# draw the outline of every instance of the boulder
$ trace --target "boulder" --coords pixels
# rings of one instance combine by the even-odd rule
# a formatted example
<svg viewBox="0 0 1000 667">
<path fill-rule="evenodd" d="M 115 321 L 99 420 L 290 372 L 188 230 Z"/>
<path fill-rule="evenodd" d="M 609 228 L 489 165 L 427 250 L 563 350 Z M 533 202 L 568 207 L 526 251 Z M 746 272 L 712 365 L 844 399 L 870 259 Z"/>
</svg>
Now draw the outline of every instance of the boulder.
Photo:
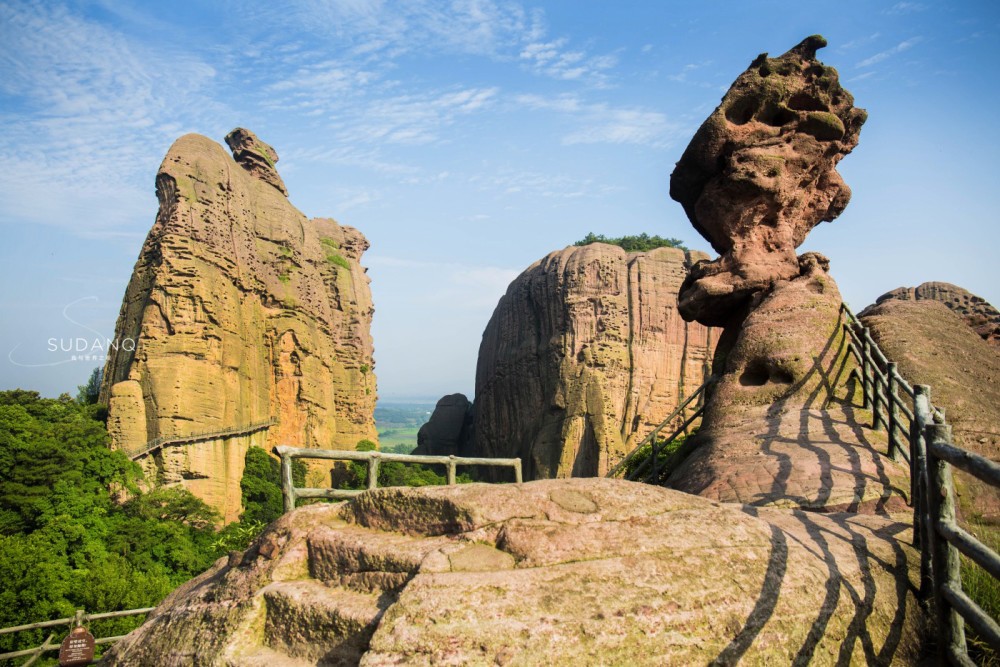
<svg viewBox="0 0 1000 667">
<path fill-rule="evenodd" d="M 960 287 L 944 282 L 927 282 L 915 287 L 899 287 L 878 297 L 876 303 L 862 311 L 859 316 L 864 317 L 877 305 L 889 300 L 911 300 L 915 301 L 928 300 L 940 302 L 959 315 L 974 332 L 993 347 L 1000 347 L 1000 312 L 984 299 Z"/>
<path fill-rule="evenodd" d="M 518 275 L 500 300 L 484 332 L 476 372 L 475 447 L 479 456 L 522 457 L 525 479 L 603 475 L 703 382 L 718 333 L 703 326 L 685 322 L 677 313 L 677 291 L 691 264 L 707 255 L 666 247 L 646 252 L 627 252 L 618 246 L 596 243 L 553 252 Z"/>
<path fill-rule="evenodd" d="M 853 97 L 840 86 L 837 71 L 816 60 L 816 50 L 826 45 L 826 40 L 815 34 L 776 59 L 762 53 L 732 85 L 717 108 L 700 127 L 671 175 L 670 196 L 681 203 L 693 226 L 722 257 L 694 266 L 681 291 L 679 309 L 685 318 L 710 326 L 724 326 L 731 313 L 742 308 L 754 292 L 765 290 L 777 280 L 788 280 L 799 274 L 795 250 L 820 221 L 833 221 L 848 204 L 851 192 L 836 171 L 836 164 L 857 145 L 866 112 L 853 106 Z"/>
<path fill-rule="evenodd" d="M 345 504 L 304 506 L 271 525 L 244 554 L 235 552 L 170 595 L 144 623 L 107 652 L 102 665 L 442 664 L 774 664 L 905 664 L 917 661 L 922 616 L 913 595 L 917 559 L 907 544 L 908 526 L 889 517 L 813 513 L 723 504 L 658 487 L 617 480 L 572 478 L 513 485 L 468 485 L 370 491 Z"/>
<path fill-rule="evenodd" d="M 428 421 L 422 425 L 417 434 L 417 446 L 412 453 L 418 455 L 453 456 L 474 456 L 473 435 L 473 405 L 464 394 L 457 393 L 442 397 L 437 403 Z"/>
<path fill-rule="evenodd" d="M 234 521 L 241 510 L 240 481 L 246 449 L 253 444 L 268 448 L 275 445 L 352 449 L 360 439 L 377 439 L 373 413 L 376 396 L 370 323 L 373 311 L 368 277 L 359 260 L 369 245 L 361 233 L 327 218 L 308 219 L 288 202 L 273 166 L 275 151 L 245 130 L 237 129 L 227 137 L 238 161 L 207 137 L 189 133 L 176 141 L 161 164 L 155 183 L 160 206 L 156 221 L 144 243 L 126 291 L 104 373 L 100 400 L 108 405 L 112 447 L 137 456 L 155 439 L 227 431 L 274 420 L 278 423 L 252 432 L 166 446 L 140 458 L 148 479 L 186 487 Z M 310 486 L 323 484 L 323 468 L 312 468 Z"/>
<path fill-rule="evenodd" d="M 872 337 L 889 359 L 897 362 L 899 371 L 910 384 L 930 384 L 932 404 L 945 408 L 948 423 L 952 424 L 954 444 L 996 461 L 1000 459 L 1000 357 L 996 349 L 975 333 L 960 316 L 960 312 L 934 299 L 905 300 L 889 298 L 865 309 L 860 319 L 870 329 Z M 1000 491 L 956 470 L 960 491 L 969 490 L 959 496 L 959 510 L 967 519 L 978 518 L 992 525 L 1000 524 Z"/>
</svg>

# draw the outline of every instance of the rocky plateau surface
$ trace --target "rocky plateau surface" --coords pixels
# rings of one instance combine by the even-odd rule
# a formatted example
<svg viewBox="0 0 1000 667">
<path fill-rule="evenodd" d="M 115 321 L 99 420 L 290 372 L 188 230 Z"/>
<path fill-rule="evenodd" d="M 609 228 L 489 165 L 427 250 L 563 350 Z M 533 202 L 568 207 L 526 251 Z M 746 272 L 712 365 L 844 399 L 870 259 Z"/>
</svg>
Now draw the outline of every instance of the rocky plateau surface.
<svg viewBox="0 0 1000 667">
<path fill-rule="evenodd" d="M 170 595 L 141 626 L 110 650 L 102 665 L 489 665 L 872 664 L 913 663 L 918 656 L 922 617 L 913 595 L 915 559 L 906 544 L 907 525 L 888 517 L 816 513 L 725 504 L 650 485 L 607 479 L 542 480 L 520 485 L 475 485 L 375 490 L 345 504 L 305 506 L 275 522 L 245 553 L 235 552 Z"/>
<path fill-rule="evenodd" d="M 206 137 L 189 133 L 173 143 L 155 179 L 160 212 L 143 246 L 125 294 L 115 333 L 116 340 L 134 340 L 134 350 L 122 346 L 108 355 L 100 400 L 108 405 L 112 446 L 133 455 L 142 451 L 150 440 L 226 430 L 274 420 L 278 423 L 252 434 L 163 447 L 139 459 L 151 480 L 185 486 L 233 521 L 240 511 L 240 480 L 245 452 L 250 445 L 353 448 L 359 439 L 377 437 L 373 416 L 376 393 L 370 324 L 373 311 L 368 279 L 359 259 L 369 245 L 361 233 L 327 218 L 308 219 L 288 201 L 284 185 L 276 171 L 277 153 L 247 130 L 239 128 L 226 137 L 234 156 Z M 314 483 L 323 474 L 313 469 Z"/>
</svg>

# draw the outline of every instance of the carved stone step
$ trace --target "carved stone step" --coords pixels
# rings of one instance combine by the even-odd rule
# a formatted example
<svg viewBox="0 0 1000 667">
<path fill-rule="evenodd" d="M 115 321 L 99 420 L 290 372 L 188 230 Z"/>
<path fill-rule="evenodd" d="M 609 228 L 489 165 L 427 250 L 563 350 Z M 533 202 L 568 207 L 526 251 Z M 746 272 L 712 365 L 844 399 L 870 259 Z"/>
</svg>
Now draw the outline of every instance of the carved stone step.
<svg viewBox="0 0 1000 667">
<path fill-rule="evenodd" d="M 292 659 L 309 661 L 313 664 L 331 665 L 340 664 L 357 664 L 366 648 L 384 609 L 376 596 L 328 586 L 316 580 L 274 582 L 261 591 L 267 607 L 264 636 L 269 637 L 269 648 Z"/>
</svg>

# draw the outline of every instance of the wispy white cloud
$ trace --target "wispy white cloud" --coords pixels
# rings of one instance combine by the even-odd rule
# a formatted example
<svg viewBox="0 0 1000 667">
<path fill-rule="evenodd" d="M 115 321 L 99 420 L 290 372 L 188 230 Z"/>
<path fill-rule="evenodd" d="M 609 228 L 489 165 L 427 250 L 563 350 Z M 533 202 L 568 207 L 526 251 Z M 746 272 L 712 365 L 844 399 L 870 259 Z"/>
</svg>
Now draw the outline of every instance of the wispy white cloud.
<svg viewBox="0 0 1000 667">
<path fill-rule="evenodd" d="M 618 191 L 619 187 L 597 182 L 592 179 L 580 179 L 561 174 L 556 174 L 520 169 L 501 169 L 492 175 L 475 176 L 470 180 L 484 189 L 495 190 L 505 195 L 517 194 L 562 199 L 573 199 L 581 197 L 606 195 Z"/>
<path fill-rule="evenodd" d="M 923 36 L 916 36 L 902 42 L 891 48 L 878 53 L 858 63 L 856 67 L 861 68 L 873 65 L 883 61 L 895 55 L 905 51 L 911 48 L 923 40 Z"/>
<path fill-rule="evenodd" d="M 2 108 L 0 122 L 6 129 L 0 136 L 0 219 L 10 222 L 47 224 L 97 238 L 121 236 L 122 228 L 141 219 L 143 227 L 149 223 L 151 178 L 167 145 L 183 131 L 173 118 L 178 105 L 192 109 L 187 120 L 214 118 L 224 106 L 199 94 L 217 77 L 213 66 L 184 53 L 157 53 L 106 26 L 87 19 L 60 5 L 10 2 L 0 6 L 0 56 Z"/>
<path fill-rule="evenodd" d="M 924 11 L 929 8 L 925 3 L 902 1 L 883 11 L 884 14 L 891 15 L 896 15 L 920 12 Z"/>
<path fill-rule="evenodd" d="M 454 122 L 457 117 L 485 110 L 494 104 L 499 88 L 471 88 L 451 91 L 421 94 L 414 94 L 375 100 L 363 108 L 362 114 L 342 133 L 345 140 L 356 141 L 360 139 L 368 143 L 381 143 L 419 145 L 431 143 L 441 140 L 441 130 Z"/>
<path fill-rule="evenodd" d="M 566 114 L 572 119 L 573 127 L 561 140 L 564 145 L 605 143 L 616 144 L 635 144 L 656 147 L 664 147 L 670 145 L 684 129 L 684 125 L 671 121 L 664 113 L 640 108 L 615 107 L 604 103 L 586 103 L 577 95 L 565 95 L 550 97 L 535 95 L 518 95 L 513 98 L 514 103 L 528 109 L 545 110 Z"/>
<path fill-rule="evenodd" d="M 686 83 L 706 88 L 711 88 L 717 85 L 709 82 L 691 80 L 690 75 L 695 71 L 709 67 L 714 63 L 710 60 L 706 60 L 698 63 L 690 63 L 685 65 L 680 72 L 666 76 L 667 79 L 679 83 Z"/>
<path fill-rule="evenodd" d="M 544 42 L 533 42 L 524 46 L 520 54 L 521 60 L 526 62 L 533 71 L 558 79 L 583 81 L 604 86 L 607 81 L 607 72 L 617 64 L 617 58 L 613 55 L 590 56 L 583 50 L 567 48 L 568 40 L 563 37 L 552 41 Z"/>
</svg>

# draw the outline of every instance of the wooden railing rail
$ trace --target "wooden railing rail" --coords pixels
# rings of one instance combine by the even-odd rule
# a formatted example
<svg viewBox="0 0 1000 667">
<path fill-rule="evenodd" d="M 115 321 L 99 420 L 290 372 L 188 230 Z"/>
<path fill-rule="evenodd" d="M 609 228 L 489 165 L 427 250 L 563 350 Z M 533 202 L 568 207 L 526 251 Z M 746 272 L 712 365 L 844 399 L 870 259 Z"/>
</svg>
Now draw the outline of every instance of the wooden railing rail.
<svg viewBox="0 0 1000 667">
<path fill-rule="evenodd" d="M 272 418 L 267 420 L 250 424 L 213 431 L 207 431 L 183 435 L 161 436 L 147 442 L 140 451 L 129 455 L 131 460 L 136 460 L 156 450 L 166 446 L 245 435 L 270 428 L 278 423 L 277 419 Z"/>
<path fill-rule="evenodd" d="M 515 483 L 522 483 L 522 464 L 520 458 L 482 458 L 447 456 L 412 455 L 385 453 L 377 451 L 331 450 L 277 446 L 272 451 L 281 458 L 281 478 L 285 512 L 293 511 L 297 498 L 350 499 L 368 490 L 378 488 L 378 469 L 380 461 L 445 465 L 447 469 L 447 485 L 456 484 L 456 468 L 460 465 L 465 466 L 476 465 L 510 467 L 514 469 Z M 367 490 L 307 488 L 295 488 L 292 477 L 292 460 L 296 458 L 303 458 L 333 460 L 366 461 L 368 468 Z"/>
<path fill-rule="evenodd" d="M 956 467 L 994 487 L 1000 488 L 1000 463 L 952 445 L 952 426 L 947 424 L 945 409 L 932 405 L 930 386 L 910 385 L 899 375 L 897 367 L 876 345 L 868 330 L 844 304 L 843 328 L 848 335 L 849 350 L 861 366 L 858 380 L 863 392 L 863 406 L 873 412 L 872 429 L 888 429 L 889 456 L 902 455 L 911 468 L 911 500 L 914 508 L 913 540 L 921 555 L 919 597 L 931 601 L 936 620 L 937 646 L 940 656 L 955 665 L 974 665 L 968 654 L 965 632 L 966 621 L 994 650 L 1000 652 L 1000 624 L 963 592 L 960 573 L 961 555 L 966 556 L 994 578 L 1000 581 L 1000 555 L 959 526 L 956 520 L 955 496 L 951 466 Z M 912 399 L 912 410 L 900 399 L 899 391 Z M 909 420 L 909 429 L 901 423 L 901 415 Z M 903 446 L 909 444 L 909 457 Z"/>
<path fill-rule="evenodd" d="M 155 607 L 144 608 L 92 614 L 86 614 L 84 610 L 78 610 L 73 617 L 63 618 L 0 629 L 0 635 L 66 625 L 70 631 L 75 627 L 97 620 L 147 614 L 155 609 Z M 51 644 L 56 633 L 51 633 L 41 645 L 34 648 L 0 654 L 0 660 L 12 659 L 22 657 L 29 657 L 25 665 L 31 664 L 39 657 L 45 653 L 59 650 L 60 643 Z M 99 638 L 94 642 L 98 645 L 114 643 L 122 639 L 125 635 Z"/>
<path fill-rule="evenodd" d="M 673 411 L 670 415 L 654 428 L 649 434 L 610 471 L 604 476 L 608 478 L 616 477 L 639 452 L 647 445 L 651 446 L 650 455 L 635 469 L 626 474 L 624 478 L 631 481 L 637 481 L 648 467 L 652 467 L 644 480 L 648 483 L 658 483 L 660 477 L 669 470 L 672 464 L 673 457 L 661 467 L 658 461 L 659 453 L 676 439 L 682 433 L 686 434 L 689 426 L 704 413 L 705 391 L 717 379 L 713 376 L 709 376 L 705 381 Z M 696 411 L 681 424 L 669 437 L 662 441 L 658 441 L 658 437 L 661 431 L 672 423 L 678 416 L 683 414 L 690 404 L 697 400 Z"/>
</svg>

